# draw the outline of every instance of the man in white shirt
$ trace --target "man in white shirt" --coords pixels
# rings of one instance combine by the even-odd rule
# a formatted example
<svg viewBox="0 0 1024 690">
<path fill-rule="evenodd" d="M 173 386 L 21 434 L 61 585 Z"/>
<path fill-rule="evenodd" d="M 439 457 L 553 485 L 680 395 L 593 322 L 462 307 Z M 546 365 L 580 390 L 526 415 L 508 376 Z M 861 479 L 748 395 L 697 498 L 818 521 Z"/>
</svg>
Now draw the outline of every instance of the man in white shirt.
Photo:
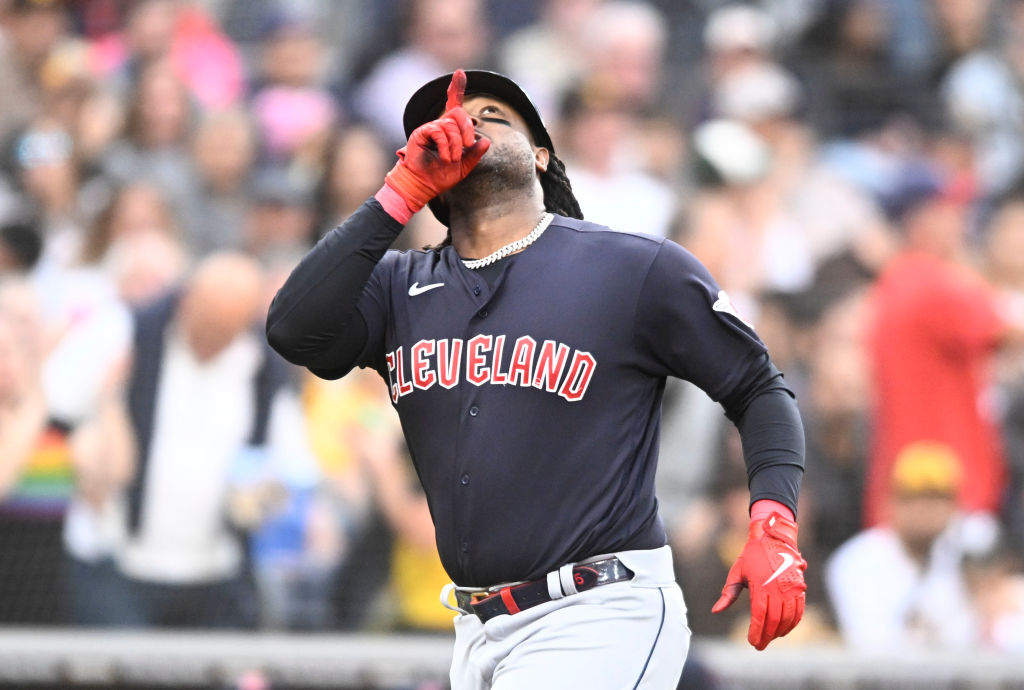
<svg viewBox="0 0 1024 690">
<path fill-rule="evenodd" d="M 114 557 L 120 573 L 127 580 L 123 597 L 111 606 L 111 622 L 132 625 L 168 625 L 214 627 L 246 627 L 257 623 L 256 599 L 252 591 L 245 545 L 229 517 L 229 501 L 240 473 L 255 463 L 308 458 L 298 400 L 286 386 L 286 367 L 251 328 L 262 308 L 263 282 L 261 271 L 251 259 L 237 254 L 219 254 L 204 259 L 184 288 L 136 314 L 134 364 L 128 383 L 128 406 L 139 455 L 138 471 L 127 491 L 126 534 Z"/>
<path fill-rule="evenodd" d="M 956 513 L 956 493 L 961 473 L 959 459 L 947 445 L 922 440 L 907 446 L 897 457 L 892 476 L 893 495 L 889 523 L 863 531 L 838 548 L 826 565 L 826 584 L 843 639 L 851 647 L 892 651 L 918 647 L 965 648 L 975 639 L 975 621 L 961 569 L 963 546 L 960 532 L 966 518 Z"/>
</svg>

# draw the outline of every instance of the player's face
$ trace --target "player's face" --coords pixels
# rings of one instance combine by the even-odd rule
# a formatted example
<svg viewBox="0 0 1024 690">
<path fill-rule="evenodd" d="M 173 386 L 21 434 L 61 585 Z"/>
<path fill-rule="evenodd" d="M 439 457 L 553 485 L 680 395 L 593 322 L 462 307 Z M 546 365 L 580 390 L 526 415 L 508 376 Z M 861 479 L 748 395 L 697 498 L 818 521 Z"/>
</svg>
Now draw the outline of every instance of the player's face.
<svg viewBox="0 0 1024 690">
<path fill-rule="evenodd" d="M 463 106 L 472 119 L 477 133 L 490 139 L 492 143 L 491 148 L 484 156 L 484 162 L 490 155 L 497 159 L 502 151 L 508 152 L 514 148 L 521 156 L 528 152 L 533 158 L 536 171 L 541 173 L 546 169 L 549 155 L 547 149 L 535 146 L 526 121 L 509 105 L 500 99 L 486 94 L 475 94 L 466 97 Z"/>
</svg>

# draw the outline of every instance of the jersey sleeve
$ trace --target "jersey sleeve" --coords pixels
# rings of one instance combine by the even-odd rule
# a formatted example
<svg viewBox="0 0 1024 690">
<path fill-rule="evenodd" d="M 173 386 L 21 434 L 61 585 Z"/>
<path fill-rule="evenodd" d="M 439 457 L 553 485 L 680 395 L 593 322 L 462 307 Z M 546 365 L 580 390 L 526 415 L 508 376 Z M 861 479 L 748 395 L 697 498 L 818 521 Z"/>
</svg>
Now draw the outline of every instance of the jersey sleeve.
<svg viewBox="0 0 1024 690">
<path fill-rule="evenodd" d="M 383 291 L 389 283 L 385 276 L 393 264 L 383 260 L 390 245 L 401 231 L 402 226 L 384 211 L 376 200 L 371 198 L 341 225 L 325 235 L 292 272 L 273 300 L 267 317 L 266 334 L 270 345 L 288 361 L 306 367 L 323 378 L 338 378 L 352 369 L 355 364 L 374 365 L 371 344 L 382 337 L 386 296 Z"/>
<path fill-rule="evenodd" d="M 636 336 L 645 367 L 654 375 L 673 376 L 692 382 L 717 401 L 729 398 L 755 368 L 761 365 L 766 348 L 753 329 L 736 311 L 728 297 L 703 265 L 689 252 L 672 241 L 662 243 L 645 277 L 638 299 L 636 322 Z"/>
<path fill-rule="evenodd" d="M 390 298 L 391 272 L 398 255 L 397 251 L 389 251 L 375 267 L 357 303 L 357 319 L 365 327 L 364 345 L 354 361 L 357 366 L 376 370 L 387 381 L 387 371 L 384 356 L 384 344 L 388 321 Z"/>
</svg>

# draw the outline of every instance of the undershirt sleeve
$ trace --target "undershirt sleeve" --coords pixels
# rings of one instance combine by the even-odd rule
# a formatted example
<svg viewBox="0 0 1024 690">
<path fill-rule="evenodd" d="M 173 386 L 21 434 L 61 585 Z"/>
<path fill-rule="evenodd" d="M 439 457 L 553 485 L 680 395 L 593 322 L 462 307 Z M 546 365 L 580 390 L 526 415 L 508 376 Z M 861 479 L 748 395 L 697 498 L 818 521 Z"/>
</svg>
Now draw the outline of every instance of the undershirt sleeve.
<svg viewBox="0 0 1024 690">
<path fill-rule="evenodd" d="M 782 375 L 765 354 L 759 367 L 748 377 L 744 386 L 722 401 L 726 414 L 735 424 L 740 434 L 750 490 L 750 504 L 762 499 L 778 501 L 791 509 L 796 517 L 799 492 L 804 470 L 805 442 L 803 426 L 794 394 L 786 384 Z"/>
<path fill-rule="evenodd" d="M 386 301 L 381 294 L 361 300 L 365 291 L 374 287 L 380 292 L 386 281 L 372 279 L 385 254 L 403 226 L 384 211 L 379 202 L 371 198 L 341 225 L 324 236 L 296 267 L 276 295 L 270 307 L 266 327 L 267 338 L 272 347 L 288 361 L 306 367 L 322 378 L 340 378 L 358 364 L 376 364 L 367 357 L 368 345 L 377 338 L 383 319 L 374 319 L 374 329 L 370 328 L 366 318 L 359 310 L 363 304 L 383 305 Z"/>
</svg>

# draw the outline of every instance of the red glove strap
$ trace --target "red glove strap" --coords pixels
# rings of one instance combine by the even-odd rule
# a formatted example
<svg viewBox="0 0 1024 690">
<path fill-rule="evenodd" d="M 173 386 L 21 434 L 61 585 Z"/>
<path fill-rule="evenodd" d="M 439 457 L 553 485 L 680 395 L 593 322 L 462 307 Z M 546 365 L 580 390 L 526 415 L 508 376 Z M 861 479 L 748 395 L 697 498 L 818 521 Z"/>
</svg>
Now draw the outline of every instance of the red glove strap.
<svg viewBox="0 0 1024 690">
<path fill-rule="evenodd" d="M 418 211 L 437 195 L 436 191 L 426 184 L 406 167 L 404 160 L 400 160 L 386 176 L 385 183 L 395 190 L 413 212 Z"/>
<path fill-rule="evenodd" d="M 798 527 L 795 522 L 777 513 L 773 513 L 767 519 L 752 521 L 749 527 L 749 539 L 759 539 L 765 535 L 782 541 L 796 550 L 797 545 Z"/>
</svg>

